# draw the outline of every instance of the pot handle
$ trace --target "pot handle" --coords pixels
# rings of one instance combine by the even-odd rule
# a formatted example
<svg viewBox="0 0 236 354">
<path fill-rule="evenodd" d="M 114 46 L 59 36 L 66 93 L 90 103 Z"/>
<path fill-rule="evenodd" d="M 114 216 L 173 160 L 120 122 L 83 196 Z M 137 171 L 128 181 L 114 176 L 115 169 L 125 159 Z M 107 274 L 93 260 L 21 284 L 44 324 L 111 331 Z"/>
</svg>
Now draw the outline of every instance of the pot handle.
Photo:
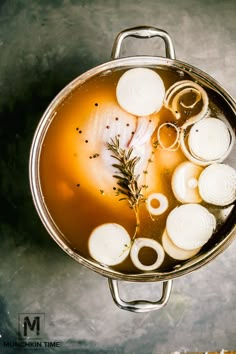
<svg viewBox="0 0 236 354">
<path fill-rule="evenodd" d="M 128 302 L 121 299 L 119 294 L 118 281 L 113 279 L 108 278 L 108 282 L 112 297 L 116 305 L 121 309 L 137 313 L 141 313 L 148 312 L 160 309 L 166 305 L 169 299 L 171 292 L 172 284 L 172 280 L 165 281 L 163 282 L 162 293 L 161 299 L 155 302 L 154 302 L 143 300 L 137 300 Z"/>
<path fill-rule="evenodd" d="M 114 44 L 112 50 L 111 59 L 118 59 L 120 55 L 121 45 L 124 39 L 127 37 L 146 38 L 159 37 L 163 39 L 165 43 L 166 55 L 167 58 L 175 59 L 175 51 L 173 43 L 171 38 L 167 32 L 161 29 L 153 28 L 155 27 L 144 26 L 141 26 L 132 28 L 123 31 L 118 34 L 114 42 Z"/>
</svg>

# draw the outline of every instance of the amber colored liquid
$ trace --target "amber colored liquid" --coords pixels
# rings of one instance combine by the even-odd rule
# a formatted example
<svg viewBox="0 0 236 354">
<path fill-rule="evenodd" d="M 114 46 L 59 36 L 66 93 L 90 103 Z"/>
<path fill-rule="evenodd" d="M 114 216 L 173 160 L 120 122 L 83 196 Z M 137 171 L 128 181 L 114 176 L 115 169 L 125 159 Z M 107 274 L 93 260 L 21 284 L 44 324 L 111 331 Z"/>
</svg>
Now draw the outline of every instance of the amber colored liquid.
<svg viewBox="0 0 236 354">
<path fill-rule="evenodd" d="M 90 258 L 88 247 L 88 240 L 91 233 L 94 228 L 104 223 L 117 223 L 123 226 L 132 237 L 135 231 L 136 220 L 134 211 L 130 208 L 126 200 L 120 202 L 117 194 L 117 185 L 111 171 L 105 171 L 101 166 L 101 157 L 95 138 L 104 131 L 108 138 L 113 125 L 120 123 L 117 111 L 111 111 L 111 116 L 105 119 L 102 113 L 103 107 L 118 106 L 115 92 L 117 83 L 124 70 L 118 70 L 102 75 L 98 75 L 88 80 L 72 92 L 57 109 L 56 114 L 49 127 L 43 143 L 40 159 L 40 181 L 45 203 L 55 223 L 74 249 L 85 258 Z M 168 214 L 179 202 L 175 199 L 171 187 L 171 176 L 176 166 L 185 159 L 180 149 L 175 152 L 171 152 L 159 149 L 153 149 L 150 157 L 152 161 L 148 166 L 146 177 L 141 175 L 148 187 L 145 193 L 159 192 L 167 195 L 169 202 L 169 209 L 162 215 L 151 218 L 143 202 L 140 206 L 139 211 L 140 225 L 136 236 L 152 238 L 160 242 Z M 189 79 L 188 75 L 184 74 L 180 77 L 179 72 L 157 69 L 164 82 L 166 89 L 176 81 Z M 139 272 L 133 265 L 129 256 L 124 262 L 114 267 L 117 270 L 127 273 L 135 273 Z M 140 254 L 141 260 L 148 265 L 155 257 L 149 248 L 144 248 Z M 170 112 L 163 108 L 158 114 L 158 122 L 173 121 L 174 118 Z M 158 270 L 172 269 L 174 265 L 181 263 L 166 256 L 163 264 Z M 170 143 L 174 138 L 174 131 L 170 128 L 169 131 L 163 131 L 165 143 Z M 118 130 L 120 136 L 123 130 L 127 129 L 126 133 L 132 137 L 134 127 L 127 121 L 124 128 Z M 156 132 L 152 135 L 154 142 Z"/>
</svg>

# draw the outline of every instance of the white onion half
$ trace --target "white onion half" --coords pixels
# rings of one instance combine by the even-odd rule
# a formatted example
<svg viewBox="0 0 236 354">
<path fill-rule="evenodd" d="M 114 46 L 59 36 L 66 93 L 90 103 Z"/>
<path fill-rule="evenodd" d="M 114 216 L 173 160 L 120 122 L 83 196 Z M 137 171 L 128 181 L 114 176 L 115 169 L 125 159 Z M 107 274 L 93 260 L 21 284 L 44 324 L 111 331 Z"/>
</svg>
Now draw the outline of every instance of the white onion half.
<svg viewBox="0 0 236 354">
<path fill-rule="evenodd" d="M 121 225 L 113 223 L 107 223 L 99 226 L 94 229 L 91 234 L 88 243 L 90 255 L 97 261 L 103 264 L 111 266 L 123 262 L 128 255 L 130 250 L 130 245 L 131 241 L 128 233 Z"/>
<path fill-rule="evenodd" d="M 199 191 L 201 196 L 203 200 L 211 204 L 221 206 L 225 206 L 235 201 L 236 199 L 236 170 L 230 166 L 225 164 L 213 164 L 204 169 L 204 170 L 201 174 L 199 180 Z"/>
<path fill-rule="evenodd" d="M 216 220 L 214 216 L 204 207 L 198 204 L 185 204 L 175 208 L 170 213 L 167 218 L 166 226 L 167 232 L 173 243 L 178 247 L 187 250 L 195 250 L 195 249 L 203 246 L 211 237 L 216 226 Z"/>
<path fill-rule="evenodd" d="M 231 136 L 228 128 L 224 122 L 219 119 L 210 117 L 202 120 L 193 125 L 189 133 L 188 141 L 189 149 L 194 156 L 199 159 L 206 161 L 210 161 L 219 160 L 226 157 L 231 143 Z"/>
<path fill-rule="evenodd" d="M 202 200 L 198 190 L 198 179 L 203 169 L 203 168 L 199 166 L 188 161 L 185 161 L 177 166 L 172 176 L 171 184 L 173 192 L 177 200 L 183 203 L 200 203 Z"/>
<path fill-rule="evenodd" d="M 152 114 L 159 111 L 162 107 L 165 93 L 165 88 L 162 80 L 160 76 L 153 70 L 146 68 L 135 68 L 126 71 L 121 77 L 118 82 L 116 92 L 117 100 L 120 106 L 126 111 L 134 115 L 139 116 L 144 116 Z"/>
<path fill-rule="evenodd" d="M 162 244 L 165 251 L 169 256 L 175 259 L 180 260 L 185 260 L 190 258 L 197 254 L 200 251 L 201 247 L 198 248 L 193 250 L 185 250 L 178 247 L 173 243 L 168 235 L 168 234 L 165 228 L 162 237 Z"/>
<path fill-rule="evenodd" d="M 134 265 L 139 269 L 145 271 L 151 271 L 156 269 L 160 267 L 163 262 L 165 255 L 163 248 L 160 243 L 152 239 L 146 238 L 136 238 L 132 246 L 130 254 L 131 259 Z M 145 265 L 140 262 L 139 258 L 139 254 L 140 250 L 144 247 L 152 248 L 157 254 L 157 258 L 155 262 L 151 265 Z"/>
<path fill-rule="evenodd" d="M 148 210 L 150 214 L 155 215 L 155 216 L 163 214 L 168 208 L 169 205 L 167 197 L 164 194 L 160 193 L 153 193 L 149 195 L 146 201 L 146 205 Z M 152 205 L 153 201 L 157 201 L 158 205 L 159 206 L 155 207 Z"/>
</svg>

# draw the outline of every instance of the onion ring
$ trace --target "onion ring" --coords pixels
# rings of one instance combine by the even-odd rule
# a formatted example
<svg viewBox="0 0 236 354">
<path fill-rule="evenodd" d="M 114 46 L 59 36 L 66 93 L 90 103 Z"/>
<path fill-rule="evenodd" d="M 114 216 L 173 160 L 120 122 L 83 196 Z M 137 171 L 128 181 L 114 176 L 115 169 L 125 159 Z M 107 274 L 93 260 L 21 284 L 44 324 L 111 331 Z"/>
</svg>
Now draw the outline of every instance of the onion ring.
<svg viewBox="0 0 236 354">
<path fill-rule="evenodd" d="M 164 194 L 160 193 L 154 193 L 149 195 L 146 201 L 148 212 L 149 210 L 150 214 L 155 215 L 155 216 L 163 214 L 168 208 L 169 205 L 167 197 Z M 157 207 L 153 207 L 151 204 L 153 200 L 156 200 L 161 204 Z"/>
<path fill-rule="evenodd" d="M 160 243 L 152 239 L 146 238 L 136 238 L 132 246 L 130 254 L 131 259 L 133 263 L 138 269 L 146 271 L 151 271 L 156 269 L 160 267 L 163 262 L 165 255 L 163 248 Z M 144 247 L 148 247 L 153 249 L 157 254 L 157 260 L 151 265 L 145 265 L 141 263 L 138 257 L 139 251 Z"/>
<path fill-rule="evenodd" d="M 170 110 L 171 110 L 174 115 L 176 119 L 181 119 L 181 114 L 177 110 L 177 106 L 179 99 L 182 95 L 192 91 L 196 94 L 196 100 L 193 104 L 189 106 L 185 105 L 181 102 L 180 104 L 185 108 L 193 108 L 202 98 L 203 106 L 200 112 L 194 116 L 188 119 L 183 125 L 184 128 L 200 120 L 205 117 L 208 111 L 208 107 L 209 101 L 208 96 L 205 90 L 198 84 L 190 80 L 185 80 L 174 83 L 167 91 L 164 100 L 164 106 Z M 176 96 L 173 98 L 174 94 Z M 177 91 L 182 90 L 179 92 Z"/>
<path fill-rule="evenodd" d="M 182 90 L 178 93 L 176 95 L 173 99 L 172 104 L 172 108 L 175 113 L 178 111 L 177 108 L 178 102 L 183 107 L 188 109 L 192 108 L 193 109 L 196 104 L 201 100 L 201 96 L 200 92 L 196 89 L 192 88 L 187 88 Z M 184 102 L 179 100 L 181 96 L 189 92 L 194 92 L 196 95 L 196 101 L 192 104 L 188 106 L 183 103 Z"/>
<path fill-rule="evenodd" d="M 164 122 L 158 127 L 157 134 L 157 140 L 160 147 L 165 150 L 170 151 L 174 151 L 178 149 L 179 145 L 179 141 L 180 131 L 178 127 L 174 124 L 170 122 Z M 167 147 L 161 142 L 160 131 L 164 126 L 168 126 L 168 125 L 174 128 L 176 131 L 177 132 L 175 141 L 171 145 Z M 177 147 L 175 147 L 176 145 L 177 143 Z"/>
</svg>

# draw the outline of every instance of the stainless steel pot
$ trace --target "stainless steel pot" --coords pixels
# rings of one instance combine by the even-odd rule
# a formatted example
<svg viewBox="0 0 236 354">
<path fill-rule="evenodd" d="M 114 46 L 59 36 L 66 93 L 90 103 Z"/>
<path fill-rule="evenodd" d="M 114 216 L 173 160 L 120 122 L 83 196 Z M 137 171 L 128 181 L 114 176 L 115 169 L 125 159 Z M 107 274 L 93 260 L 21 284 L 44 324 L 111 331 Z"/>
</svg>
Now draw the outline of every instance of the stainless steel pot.
<svg viewBox="0 0 236 354">
<path fill-rule="evenodd" d="M 110 290 L 114 301 L 120 308 L 135 312 L 145 312 L 160 309 L 167 303 L 171 293 L 172 281 L 175 278 L 184 275 L 193 271 L 209 262 L 229 246 L 235 237 L 236 221 L 236 205 L 233 209 L 225 224 L 220 229 L 214 242 L 203 248 L 198 255 L 182 264 L 180 267 L 168 272 L 148 272 L 140 274 L 125 274 L 115 271 L 96 262 L 85 258 L 80 255 L 72 249 L 54 222 L 45 204 L 40 184 L 39 169 L 39 162 L 41 149 L 44 137 L 51 122 L 54 118 L 54 113 L 56 108 L 73 89 L 95 75 L 102 72 L 119 68 L 131 68 L 139 66 L 162 67 L 169 67 L 189 73 L 192 77 L 205 85 L 219 96 L 226 106 L 231 118 L 230 122 L 234 129 L 236 125 L 236 103 L 230 95 L 210 76 L 193 66 L 175 59 L 175 52 L 173 43 L 168 33 L 162 30 L 144 26 L 125 30 L 118 34 L 113 46 L 111 60 L 88 71 L 78 77 L 64 88 L 55 98 L 48 107 L 40 121 L 35 133 L 31 149 L 29 165 L 30 185 L 34 203 L 41 220 L 49 233 L 62 249 L 77 261 L 83 265 L 108 278 Z M 164 40 L 166 52 L 166 57 L 142 56 L 119 58 L 122 42 L 127 37 L 146 38 L 159 37 Z M 140 300 L 128 302 L 122 300 L 119 294 L 118 281 L 123 281 L 144 282 L 162 282 L 163 285 L 161 298 L 155 302 Z"/>
</svg>

